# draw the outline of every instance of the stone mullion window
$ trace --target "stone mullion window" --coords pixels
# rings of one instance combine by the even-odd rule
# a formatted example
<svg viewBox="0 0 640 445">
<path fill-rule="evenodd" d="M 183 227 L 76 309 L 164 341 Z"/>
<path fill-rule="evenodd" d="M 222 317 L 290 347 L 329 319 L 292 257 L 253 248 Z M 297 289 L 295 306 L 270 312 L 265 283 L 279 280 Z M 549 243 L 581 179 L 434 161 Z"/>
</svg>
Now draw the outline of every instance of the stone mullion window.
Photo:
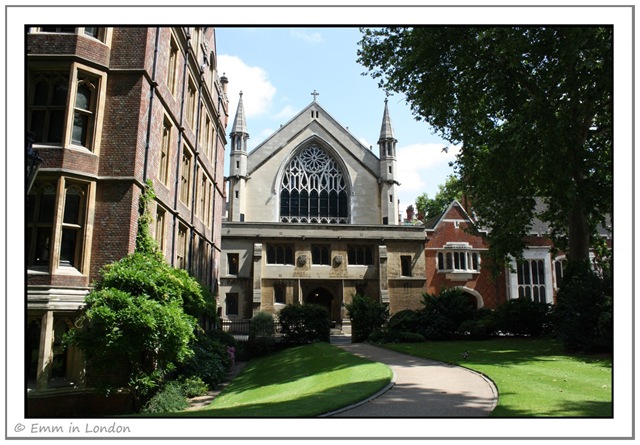
<svg viewBox="0 0 640 445">
<path fill-rule="evenodd" d="M 294 249 L 292 245 L 274 244 L 270 244 L 267 248 L 267 264 L 290 265 L 294 265 Z"/>
<path fill-rule="evenodd" d="M 347 223 L 349 214 L 348 209 L 349 203 L 343 174 L 337 162 L 322 149 L 316 145 L 310 145 L 299 152 L 290 162 L 283 175 L 280 190 L 280 222 Z"/>
<path fill-rule="evenodd" d="M 480 264 L 480 256 L 478 252 L 470 251 L 450 251 L 437 252 L 437 265 L 438 271 L 445 272 L 468 272 L 475 273 L 479 272 Z"/>
<path fill-rule="evenodd" d="M 27 261 L 29 266 L 49 266 L 51 257 L 53 230 L 55 209 L 56 203 L 56 189 L 54 184 L 46 183 L 33 188 L 29 196 L 27 210 Z"/>
<path fill-rule="evenodd" d="M 82 241 L 84 236 L 84 222 L 86 211 L 86 189 L 77 184 L 70 183 L 66 188 L 62 224 L 62 230 L 60 254 L 60 258 L 59 262 L 60 266 L 69 266 L 81 269 L 82 249 L 83 245 Z"/>
<path fill-rule="evenodd" d="M 30 90 L 29 123 L 29 128 L 35 135 L 35 142 L 40 143 L 61 144 L 63 139 L 65 113 L 69 89 L 69 77 L 67 73 L 39 73 L 31 79 L 32 86 Z"/>
</svg>

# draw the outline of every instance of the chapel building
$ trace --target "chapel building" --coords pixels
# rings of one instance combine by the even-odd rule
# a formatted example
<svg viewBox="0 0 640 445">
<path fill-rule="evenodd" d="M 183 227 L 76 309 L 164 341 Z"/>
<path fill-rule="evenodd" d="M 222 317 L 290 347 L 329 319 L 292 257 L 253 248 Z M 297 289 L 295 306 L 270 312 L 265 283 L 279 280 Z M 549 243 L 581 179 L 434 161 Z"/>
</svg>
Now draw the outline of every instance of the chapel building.
<svg viewBox="0 0 640 445">
<path fill-rule="evenodd" d="M 327 307 L 334 325 L 349 333 L 351 324 L 344 306 L 358 293 L 388 305 L 391 312 L 407 308 L 419 308 L 426 281 L 424 246 L 424 227 L 399 224 L 396 139 L 393 131 L 388 104 L 385 100 L 377 150 L 373 151 L 361 143 L 314 99 L 310 104 L 252 151 L 247 152 L 248 126 L 240 93 L 239 103 L 230 135 L 230 168 L 228 180 L 228 220 L 222 222 L 222 251 L 220 277 L 219 310 L 224 320 L 250 319 L 258 310 L 275 314 L 288 303 L 316 303 Z"/>
</svg>

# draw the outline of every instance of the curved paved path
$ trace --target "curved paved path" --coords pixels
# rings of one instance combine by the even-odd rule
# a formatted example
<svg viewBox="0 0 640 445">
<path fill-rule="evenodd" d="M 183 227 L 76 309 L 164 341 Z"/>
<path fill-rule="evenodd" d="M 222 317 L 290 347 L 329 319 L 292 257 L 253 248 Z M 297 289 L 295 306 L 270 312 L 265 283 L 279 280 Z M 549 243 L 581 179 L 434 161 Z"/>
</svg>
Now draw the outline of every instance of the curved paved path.
<svg viewBox="0 0 640 445">
<path fill-rule="evenodd" d="M 465 368 L 431 360 L 415 357 L 362 343 L 350 343 L 350 337 L 333 337 L 331 343 L 351 353 L 364 357 L 370 360 L 387 364 L 394 372 L 394 383 L 385 393 L 363 403 L 329 414 L 330 417 L 464 417 L 484 417 L 489 415 L 496 406 L 498 394 L 495 386 L 489 379 L 475 372 Z"/>
</svg>

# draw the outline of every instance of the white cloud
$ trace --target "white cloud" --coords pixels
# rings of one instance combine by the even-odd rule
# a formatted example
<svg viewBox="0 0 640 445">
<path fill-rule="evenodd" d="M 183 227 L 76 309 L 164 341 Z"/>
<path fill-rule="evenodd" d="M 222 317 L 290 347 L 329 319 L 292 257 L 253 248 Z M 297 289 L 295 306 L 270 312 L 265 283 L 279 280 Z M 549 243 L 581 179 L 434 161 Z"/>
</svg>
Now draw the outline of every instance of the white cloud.
<svg viewBox="0 0 640 445">
<path fill-rule="evenodd" d="M 311 32 L 313 33 L 301 31 L 300 29 L 291 29 L 291 35 L 295 38 L 301 39 L 310 43 L 319 43 L 323 42 L 322 35 L 318 32 Z"/>
<path fill-rule="evenodd" d="M 425 192 L 430 198 L 434 197 L 439 185 L 443 183 L 447 176 L 453 173 L 453 169 L 449 166 L 449 162 L 455 161 L 456 155 L 459 151 L 459 147 L 449 147 L 447 151 L 443 150 L 444 144 L 413 144 L 397 148 L 397 173 L 396 178 L 401 184 L 399 191 L 402 210 L 408 205 L 414 202 L 415 198 Z"/>
<path fill-rule="evenodd" d="M 233 122 L 239 98 L 239 92 L 243 91 L 243 101 L 246 118 L 260 115 L 267 112 L 271 106 L 271 102 L 275 94 L 276 89 L 271 83 L 268 78 L 268 74 L 263 68 L 256 66 L 248 66 L 240 57 L 222 54 L 217 57 L 219 73 L 224 74 L 229 79 L 228 90 L 228 95 L 230 103 L 230 124 Z"/>
<path fill-rule="evenodd" d="M 275 115 L 275 118 L 281 120 L 283 124 L 293 117 L 297 112 L 291 105 L 285 105 L 280 112 Z"/>
</svg>

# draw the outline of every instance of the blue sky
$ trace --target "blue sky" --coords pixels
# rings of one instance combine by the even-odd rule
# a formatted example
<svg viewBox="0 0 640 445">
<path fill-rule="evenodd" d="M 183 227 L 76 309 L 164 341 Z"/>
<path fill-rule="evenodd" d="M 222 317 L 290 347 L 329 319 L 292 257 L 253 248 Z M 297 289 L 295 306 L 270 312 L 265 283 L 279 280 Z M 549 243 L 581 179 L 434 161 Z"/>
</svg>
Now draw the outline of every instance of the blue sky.
<svg viewBox="0 0 640 445">
<path fill-rule="evenodd" d="M 318 91 L 317 102 L 366 146 L 372 146 L 375 154 L 383 115 L 385 94 L 377 85 L 377 80 L 362 74 L 366 69 L 357 63 L 357 48 L 362 35 L 356 27 L 292 28 L 261 27 L 257 28 L 218 28 L 216 32 L 218 59 L 218 71 L 229 79 L 228 92 L 231 110 L 229 128 L 233 121 L 240 91 L 242 91 L 249 134 L 249 151 L 255 147 L 310 103 L 313 99 L 312 92 Z M 447 143 L 435 135 L 431 127 L 413 117 L 403 96 L 393 95 L 389 97 L 389 108 L 397 144 L 400 210 L 404 211 L 424 191 L 433 199 L 438 188 L 453 171 L 448 162 L 454 160 L 457 149 L 452 147 L 446 154 L 442 149 Z"/>
</svg>

